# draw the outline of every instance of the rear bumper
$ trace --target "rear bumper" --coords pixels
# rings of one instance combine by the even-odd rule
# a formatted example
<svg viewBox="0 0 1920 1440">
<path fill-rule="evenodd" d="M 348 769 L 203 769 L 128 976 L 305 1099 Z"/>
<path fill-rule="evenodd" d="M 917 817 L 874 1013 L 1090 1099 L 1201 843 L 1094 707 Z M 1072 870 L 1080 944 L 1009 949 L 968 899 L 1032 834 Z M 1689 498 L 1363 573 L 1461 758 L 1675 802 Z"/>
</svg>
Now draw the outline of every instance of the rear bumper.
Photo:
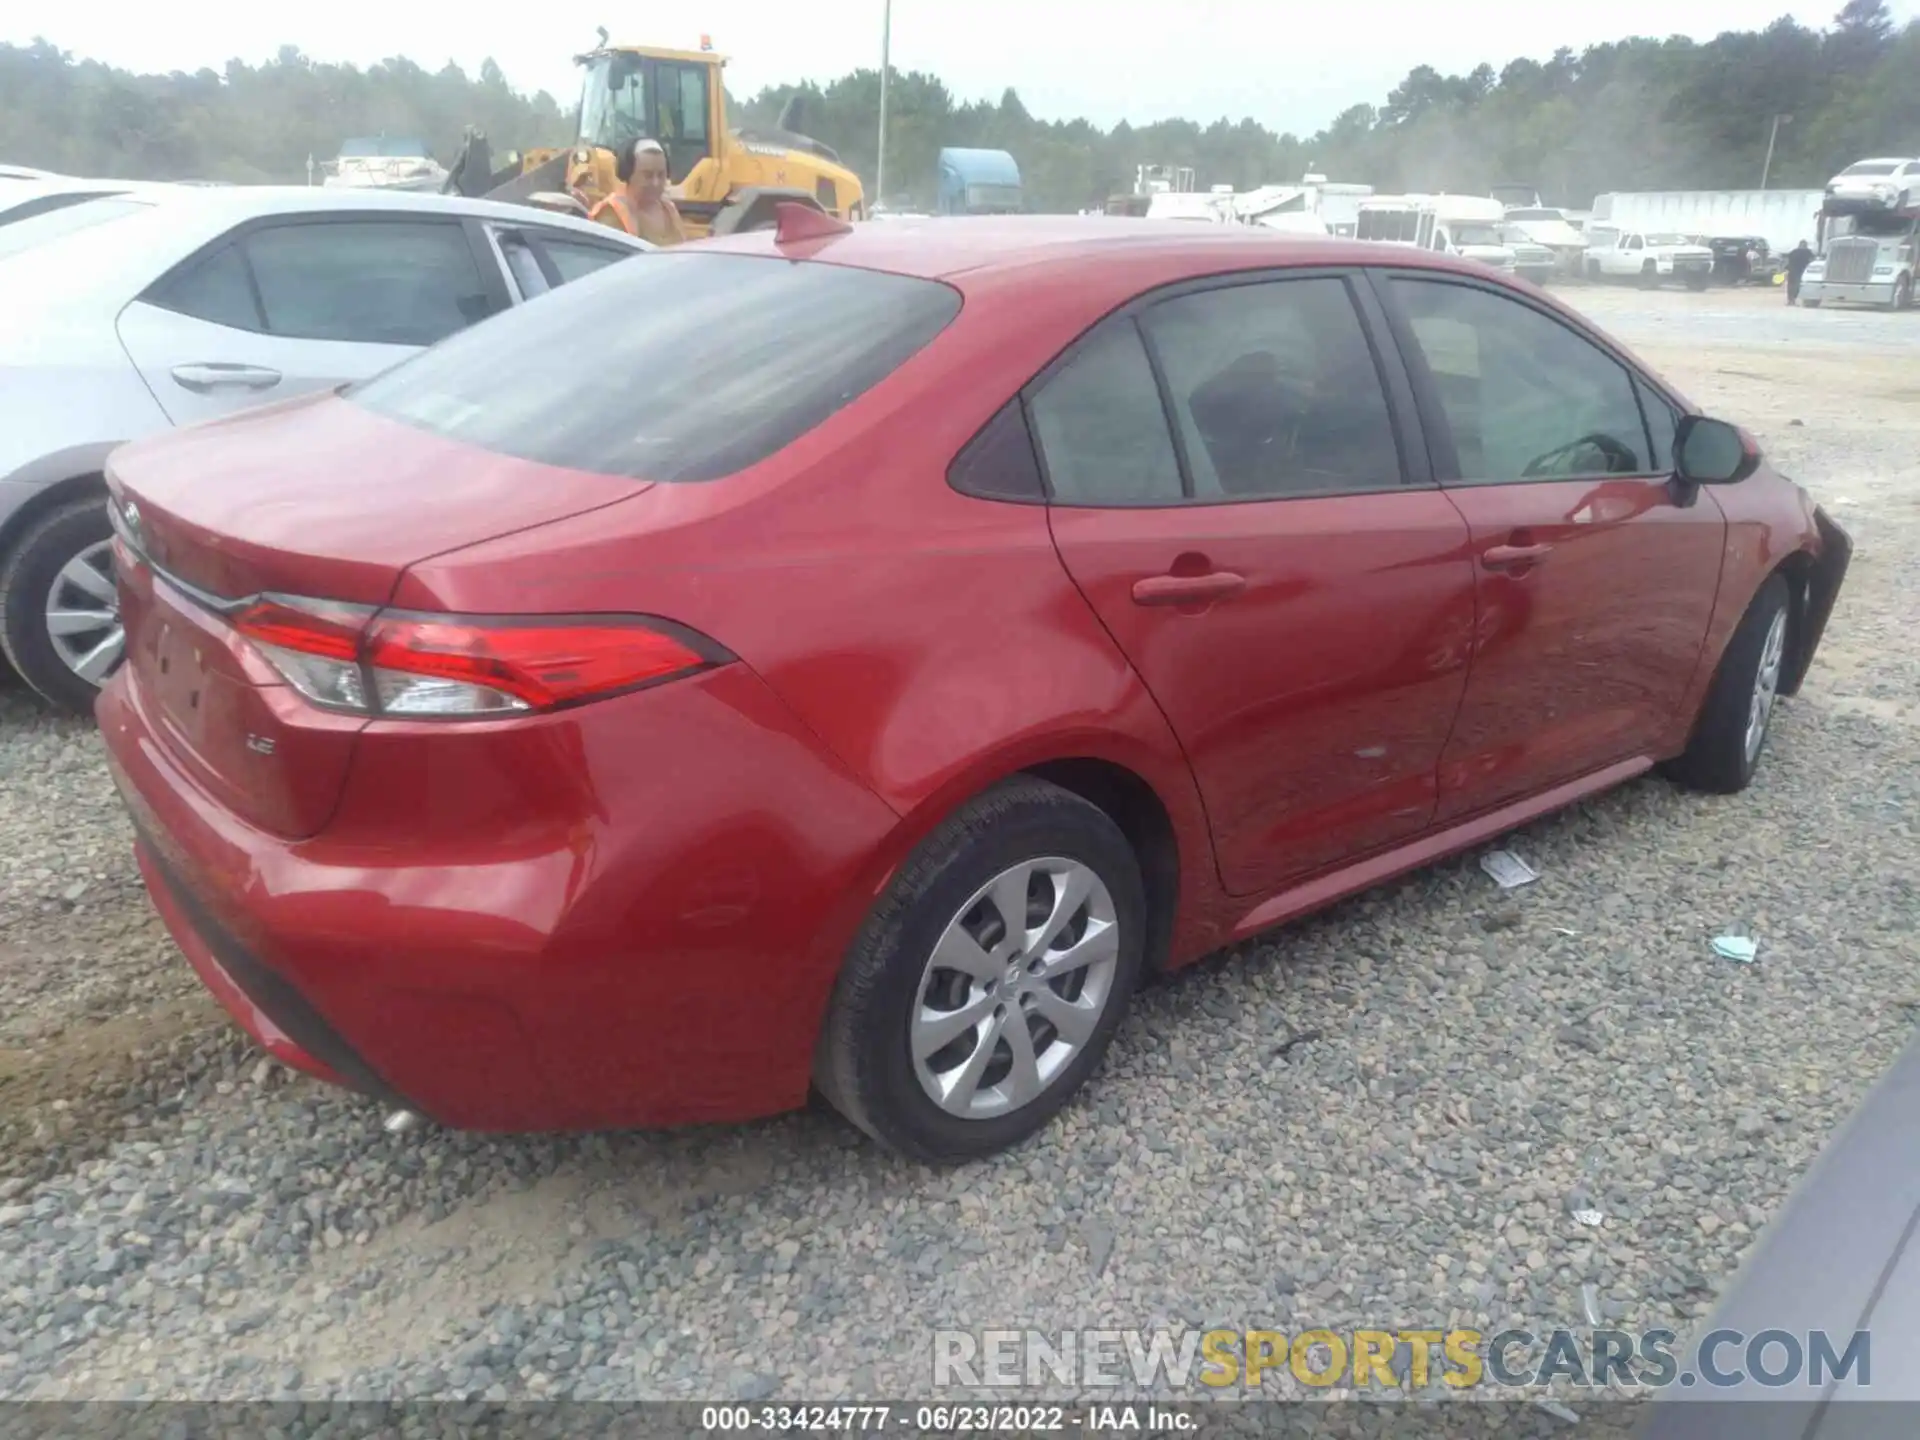
<svg viewBox="0 0 1920 1440">
<path fill-rule="evenodd" d="M 114 777 L 136 822 L 141 862 L 155 907 L 206 986 L 253 1037 L 286 1063 L 455 1127 L 494 1130 L 617 1128 L 753 1118 L 804 1103 L 818 1024 L 845 948 L 872 898 L 871 870 L 898 818 L 839 765 L 745 666 L 737 666 L 543 719 L 476 725 L 428 738 L 419 724 L 377 723 L 363 732 L 335 820 L 315 838 L 290 841 L 255 830 L 200 789 L 173 760 L 147 716 L 137 675 L 126 669 L 104 690 L 97 710 Z"/>
</svg>

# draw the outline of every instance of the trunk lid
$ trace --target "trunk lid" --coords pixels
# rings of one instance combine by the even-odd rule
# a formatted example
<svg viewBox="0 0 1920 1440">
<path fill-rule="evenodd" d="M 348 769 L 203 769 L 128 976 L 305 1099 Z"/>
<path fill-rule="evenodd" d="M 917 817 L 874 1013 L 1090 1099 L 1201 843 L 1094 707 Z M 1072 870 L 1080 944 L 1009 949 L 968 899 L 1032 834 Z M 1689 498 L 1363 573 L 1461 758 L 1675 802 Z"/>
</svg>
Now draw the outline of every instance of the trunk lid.
<svg viewBox="0 0 1920 1440">
<path fill-rule="evenodd" d="M 306 702 L 229 622 L 238 601 L 269 592 L 366 607 L 385 605 L 406 567 L 423 559 L 626 500 L 648 488 L 644 482 L 549 467 L 444 441 L 329 395 L 295 400 L 123 447 L 107 464 L 123 548 L 138 547 L 122 555 L 121 602 L 129 654 L 124 679 L 169 753 L 211 796 L 248 823 L 290 839 L 317 833 L 335 809 L 363 717 L 322 710 Z"/>
</svg>

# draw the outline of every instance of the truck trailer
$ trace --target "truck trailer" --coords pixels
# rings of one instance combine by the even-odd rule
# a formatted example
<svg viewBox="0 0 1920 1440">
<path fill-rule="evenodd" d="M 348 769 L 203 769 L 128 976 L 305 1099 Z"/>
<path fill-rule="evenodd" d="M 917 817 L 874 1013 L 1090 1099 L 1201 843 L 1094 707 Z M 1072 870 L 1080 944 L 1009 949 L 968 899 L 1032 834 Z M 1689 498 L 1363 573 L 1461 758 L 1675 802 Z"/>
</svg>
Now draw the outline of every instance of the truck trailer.
<svg viewBox="0 0 1920 1440">
<path fill-rule="evenodd" d="M 1760 238 L 1772 256 L 1782 256 L 1803 240 L 1814 241 L 1824 196 L 1820 190 L 1723 190 L 1719 191 L 1627 192 L 1603 194 L 1595 199 L 1591 222 L 1627 231 L 1666 233 L 1707 238 Z"/>
</svg>

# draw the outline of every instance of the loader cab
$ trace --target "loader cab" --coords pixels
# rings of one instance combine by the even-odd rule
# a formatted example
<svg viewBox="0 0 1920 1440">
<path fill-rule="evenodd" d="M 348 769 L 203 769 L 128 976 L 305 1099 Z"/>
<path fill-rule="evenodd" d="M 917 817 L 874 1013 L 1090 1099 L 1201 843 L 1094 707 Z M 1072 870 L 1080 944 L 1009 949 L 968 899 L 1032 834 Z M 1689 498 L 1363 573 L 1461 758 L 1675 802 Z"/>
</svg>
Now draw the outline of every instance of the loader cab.
<svg viewBox="0 0 1920 1440">
<path fill-rule="evenodd" d="M 683 185 L 702 159 L 718 159 L 725 132 L 723 87 L 720 80 L 721 58 L 711 53 L 612 48 L 577 57 L 584 70 L 579 122 L 579 143 L 616 153 L 640 137 L 662 140 L 670 156 L 670 182 Z"/>
</svg>

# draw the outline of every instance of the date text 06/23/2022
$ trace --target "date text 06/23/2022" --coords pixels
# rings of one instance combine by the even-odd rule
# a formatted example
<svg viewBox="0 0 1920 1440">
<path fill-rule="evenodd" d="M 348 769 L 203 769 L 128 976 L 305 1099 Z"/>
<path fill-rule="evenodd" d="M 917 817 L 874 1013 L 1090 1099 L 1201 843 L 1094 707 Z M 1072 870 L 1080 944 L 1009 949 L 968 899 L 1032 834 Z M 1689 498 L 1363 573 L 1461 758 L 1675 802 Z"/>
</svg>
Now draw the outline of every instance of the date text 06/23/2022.
<svg viewBox="0 0 1920 1440">
<path fill-rule="evenodd" d="M 1197 1432 L 1202 1421 L 1194 1409 L 1161 1404 L 1117 1402 L 1078 1405 L 969 1403 L 772 1405 L 739 1404 L 703 1406 L 699 1420 L 703 1434 L 749 1433 L 900 1434 L 921 1435 L 978 1434 L 1030 1435 L 1067 1432 L 1101 1434 L 1181 1434 Z"/>
</svg>

